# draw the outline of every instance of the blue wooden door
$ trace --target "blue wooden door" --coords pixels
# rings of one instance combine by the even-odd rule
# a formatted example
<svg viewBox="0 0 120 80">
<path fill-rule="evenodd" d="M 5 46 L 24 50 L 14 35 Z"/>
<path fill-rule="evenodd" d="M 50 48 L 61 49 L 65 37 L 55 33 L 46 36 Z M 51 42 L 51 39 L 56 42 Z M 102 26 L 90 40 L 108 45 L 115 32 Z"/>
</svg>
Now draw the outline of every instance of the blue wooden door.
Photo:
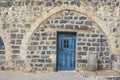
<svg viewBox="0 0 120 80">
<path fill-rule="evenodd" d="M 75 53 L 76 39 L 76 34 L 74 33 L 58 33 L 57 49 L 57 70 L 74 70 L 75 68 Z"/>
</svg>

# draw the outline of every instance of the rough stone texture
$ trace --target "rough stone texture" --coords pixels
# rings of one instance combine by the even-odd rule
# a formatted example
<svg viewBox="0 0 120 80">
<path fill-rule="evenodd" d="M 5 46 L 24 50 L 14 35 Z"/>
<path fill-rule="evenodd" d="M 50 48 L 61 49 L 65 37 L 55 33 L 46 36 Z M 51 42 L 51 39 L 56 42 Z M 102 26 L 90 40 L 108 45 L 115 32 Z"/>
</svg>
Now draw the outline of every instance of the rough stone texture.
<svg viewBox="0 0 120 80">
<path fill-rule="evenodd" d="M 84 15 L 81 14 L 73 11 L 64 11 L 57 14 L 52 17 L 51 17 L 42 24 L 36 30 L 31 37 L 30 41 L 28 41 L 29 43 L 28 47 L 29 51 L 27 52 L 29 57 L 28 56 L 28 61 L 25 62 L 30 62 L 31 67 L 44 68 L 46 67 L 46 70 L 50 68 L 51 66 L 53 69 L 53 71 L 56 67 L 56 55 L 57 57 L 56 46 L 57 48 L 56 44 L 52 44 L 52 42 L 58 43 L 57 42 L 57 32 L 63 31 L 73 31 L 77 33 L 76 47 L 77 49 L 76 48 L 77 65 L 76 63 L 77 69 L 81 67 L 86 67 L 87 65 L 87 56 L 91 53 L 95 53 L 98 55 L 99 59 L 99 68 L 101 69 L 105 69 L 110 68 L 111 64 L 110 66 L 109 60 L 110 62 L 110 58 L 109 53 L 110 55 L 108 44 L 106 38 L 101 31 L 96 27 L 98 26 L 94 26 L 95 23 Z M 46 62 L 46 60 L 50 60 L 52 62 Z M 77 23 L 82 21 L 83 23 L 81 24 Z M 84 22 L 88 22 L 92 24 L 87 24 Z M 78 19 L 74 19 L 77 15 Z M 107 44 L 105 45 L 103 47 L 103 44 Z M 55 56 L 53 57 L 51 59 L 51 56 Z M 108 55 L 105 54 L 108 53 Z M 75 27 L 78 26 L 77 28 Z M 90 44 L 92 45 L 87 45 Z M 56 22 L 57 20 L 57 24 Z M 44 70 L 43 68 L 42 70 Z M 66 23 L 63 23 L 64 22 Z M 83 53 L 85 54 L 82 54 Z"/>
<path fill-rule="evenodd" d="M 77 57 L 77 68 L 86 67 L 87 65 L 87 55 L 91 52 L 96 53 L 100 56 L 98 58 L 99 68 L 102 69 L 107 69 L 112 67 L 111 64 L 112 63 L 119 66 L 119 61 L 111 61 L 110 57 L 112 54 L 117 55 L 119 55 L 120 49 L 120 4 L 119 6 L 120 2 L 119 0 L 62 0 L 64 1 L 58 0 L 25 0 L 27 1 L 21 0 L 8 0 L 10 1 L 5 0 L 1 0 L 0 3 L 0 35 L 3 41 L 4 45 L 5 48 L 1 49 L 0 48 L 0 52 L 5 52 L 4 55 L 6 57 L 1 60 L 5 61 L 1 69 L 18 69 L 21 67 L 26 67 L 31 69 L 31 66 L 35 66 L 40 68 L 39 71 L 43 70 L 44 71 L 49 70 L 54 71 L 56 67 L 55 68 L 56 57 L 55 59 L 56 53 L 56 32 L 58 31 L 62 31 L 77 32 L 77 53 L 76 51 Z M 120 71 L 119 67 L 114 67 L 114 69 Z M 0 54 L 0 59 L 3 55 Z"/>
</svg>

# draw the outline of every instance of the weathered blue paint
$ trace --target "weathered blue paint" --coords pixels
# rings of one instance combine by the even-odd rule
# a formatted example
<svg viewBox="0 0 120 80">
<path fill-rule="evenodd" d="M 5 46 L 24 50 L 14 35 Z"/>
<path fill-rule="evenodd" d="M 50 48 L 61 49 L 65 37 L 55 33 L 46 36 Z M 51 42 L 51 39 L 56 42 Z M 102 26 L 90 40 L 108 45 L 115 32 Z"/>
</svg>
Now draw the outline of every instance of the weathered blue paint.
<svg viewBox="0 0 120 80">
<path fill-rule="evenodd" d="M 65 33 L 58 33 L 57 44 L 57 70 L 74 70 L 75 68 L 75 56 L 76 42 L 76 34 L 74 33 L 67 33 L 63 32 Z"/>
</svg>

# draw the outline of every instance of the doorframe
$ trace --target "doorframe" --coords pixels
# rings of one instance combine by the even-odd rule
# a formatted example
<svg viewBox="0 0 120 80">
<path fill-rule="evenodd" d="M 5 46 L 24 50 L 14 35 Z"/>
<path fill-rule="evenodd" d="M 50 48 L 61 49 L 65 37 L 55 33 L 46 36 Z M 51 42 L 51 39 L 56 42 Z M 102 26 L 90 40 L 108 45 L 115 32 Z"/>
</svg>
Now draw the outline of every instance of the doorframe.
<svg viewBox="0 0 120 80">
<path fill-rule="evenodd" d="M 70 70 L 70 71 L 73 71 L 77 69 L 77 52 L 76 54 L 77 50 L 76 52 L 77 48 L 77 43 L 76 45 L 77 41 L 77 32 L 73 32 L 61 31 L 57 31 L 56 34 L 57 34 L 56 37 L 57 37 L 56 42 L 56 72 L 59 71 L 57 66 L 58 62 L 58 34 L 61 33 L 71 33 L 75 34 L 75 69 L 74 70 Z M 69 70 L 63 70 L 64 71 L 69 71 Z"/>
</svg>

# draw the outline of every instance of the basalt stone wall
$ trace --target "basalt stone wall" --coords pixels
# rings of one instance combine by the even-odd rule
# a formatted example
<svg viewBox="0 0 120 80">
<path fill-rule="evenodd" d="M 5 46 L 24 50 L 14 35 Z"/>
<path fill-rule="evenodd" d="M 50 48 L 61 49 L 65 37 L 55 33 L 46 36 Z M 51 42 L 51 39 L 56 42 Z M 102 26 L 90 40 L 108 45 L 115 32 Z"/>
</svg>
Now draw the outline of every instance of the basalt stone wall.
<svg viewBox="0 0 120 80">
<path fill-rule="evenodd" d="M 88 54 L 94 53 L 98 55 L 99 69 L 110 69 L 110 56 L 109 45 L 106 38 L 97 26 L 94 25 L 96 24 L 89 19 L 89 18 L 82 14 L 72 11 L 63 11 L 53 16 L 48 19 L 36 29 L 36 30 L 32 35 L 29 41 L 28 49 L 28 51 L 29 49 L 27 58 L 30 66 L 35 68 L 35 67 L 41 70 L 47 70 L 45 71 L 52 69 L 52 70 L 56 70 L 56 63 L 57 49 L 57 32 L 75 32 L 77 33 L 76 42 L 76 69 L 85 68 L 87 68 L 87 60 Z"/>
<path fill-rule="evenodd" d="M 46 65 L 51 67 L 55 69 L 55 65 L 56 65 L 55 61 L 56 51 L 51 49 L 55 49 L 56 45 L 56 38 L 57 31 L 69 31 L 76 32 L 77 34 L 77 53 L 76 51 L 77 57 L 77 68 L 79 68 L 82 66 L 87 66 L 87 55 L 91 52 L 93 52 L 99 55 L 99 68 L 101 69 L 105 69 L 109 67 L 110 67 L 111 63 L 110 62 L 110 54 L 115 54 L 119 55 L 120 49 L 120 12 L 120 1 L 118 0 L 61 0 L 8 0 L 1 0 L 0 3 L 0 35 L 3 40 L 4 45 L 5 49 L 5 57 L 3 60 L 5 61 L 6 69 L 8 68 L 6 67 L 21 67 L 19 66 L 25 67 L 27 64 L 27 60 L 29 61 L 28 65 L 35 66 L 41 66 L 44 68 Z M 38 55 L 31 58 L 31 56 L 36 55 L 38 51 L 40 54 L 41 52 L 45 53 L 43 57 L 47 62 L 42 61 L 42 59 L 40 63 L 36 58 L 43 59 L 38 57 L 37 58 Z M 34 37 L 34 35 L 37 39 L 40 34 L 41 37 L 38 38 L 42 39 L 37 41 L 43 43 L 43 45 L 37 44 L 36 39 L 34 44 L 33 43 L 32 37 Z M 37 27 L 35 23 L 39 17 L 41 17 L 40 21 L 44 22 L 38 26 Z M 59 9 L 65 11 L 65 9 L 69 9 L 64 12 L 60 11 L 59 14 L 54 12 L 58 10 Z M 30 32 L 32 33 L 29 38 L 25 38 Z M 50 53 L 51 57 L 47 54 L 46 55 L 47 51 Z M 48 47 L 46 41 L 50 42 Z M 42 31 L 40 31 L 36 32 L 38 28 Z M 34 46 L 34 50 L 32 50 L 31 46 Z M 26 45 L 24 41 L 28 41 Z M 24 51 L 24 46 L 27 47 Z M 82 10 L 78 13 L 76 13 L 80 10 L 78 9 Z M 39 51 L 38 46 L 40 46 L 40 50 Z M 51 13 L 46 15 L 45 13 Z M 49 36 L 47 32 L 47 30 L 49 32 Z M 47 15 L 51 15 L 49 16 L 46 18 Z M 39 54 L 40 57 L 43 55 Z M 39 35 L 38 35 L 34 33 L 38 33 Z M 37 51 L 35 45 L 37 46 Z M 42 20 L 42 19 L 46 19 L 47 20 Z M 54 9 L 52 13 L 51 11 Z M 117 61 L 115 65 L 117 65 Z M 69 10 L 72 9 L 73 11 Z M 116 67 L 118 71 L 118 68 Z M 83 13 L 85 14 L 80 14 Z M 95 23 L 97 24 L 92 24 Z M 51 40 L 48 39 L 50 38 Z M 35 54 L 30 54 L 33 53 Z M 32 61 L 33 58 L 33 63 Z"/>
</svg>

